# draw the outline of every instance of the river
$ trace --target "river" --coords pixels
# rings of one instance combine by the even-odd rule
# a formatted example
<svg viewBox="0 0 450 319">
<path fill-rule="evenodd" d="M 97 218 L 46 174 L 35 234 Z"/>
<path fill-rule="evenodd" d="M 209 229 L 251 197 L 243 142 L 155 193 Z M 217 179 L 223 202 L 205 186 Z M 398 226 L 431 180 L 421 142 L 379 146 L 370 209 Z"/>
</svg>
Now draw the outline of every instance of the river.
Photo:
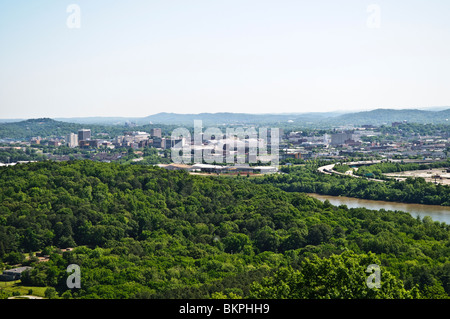
<svg viewBox="0 0 450 319">
<path fill-rule="evenodd" d="M 382 209 L 396 211 L 404 211 L 409 213 L 414 217 L 420 216 L 422 218 L 425 216 L 430 216 L 434 221 L 445 222 L 446 224 L 450 224 L 450 207 L 448 206 L 428 205 L 392 202 L 373 200 L 369 200 L 347 197 L 341 196 L 319 195 L 321 194 L 310 193 L 309 195 L 322 201 L 328 199 L 330 203 L 336 206 L 345 205 L 349 208 L 353 208 L 364 207 L 368 209 L 377 210 Z"/>
</svg>

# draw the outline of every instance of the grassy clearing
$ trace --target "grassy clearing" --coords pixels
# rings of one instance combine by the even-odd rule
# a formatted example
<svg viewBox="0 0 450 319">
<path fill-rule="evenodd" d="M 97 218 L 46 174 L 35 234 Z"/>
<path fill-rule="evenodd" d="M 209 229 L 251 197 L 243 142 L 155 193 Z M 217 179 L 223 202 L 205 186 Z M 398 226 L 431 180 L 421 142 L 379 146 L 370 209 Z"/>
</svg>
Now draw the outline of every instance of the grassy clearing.
<svg viewBox="0 0 450 319">
<path fill-rule="evenodd" d="M 0 282 L 0 289 L 6 292 L 15 293 L 15 291 L 17 295 L 17 291 L 20 295 L 30 295 L 30 290 L 32 291 L 31 295 L 40 297 L 44 297 L 45 295 L 45 291 L 48 287 L 39 287 L 27 286 L 21 285 L 21 280 L 16 280 L 18 281 Z"/>
</svg>

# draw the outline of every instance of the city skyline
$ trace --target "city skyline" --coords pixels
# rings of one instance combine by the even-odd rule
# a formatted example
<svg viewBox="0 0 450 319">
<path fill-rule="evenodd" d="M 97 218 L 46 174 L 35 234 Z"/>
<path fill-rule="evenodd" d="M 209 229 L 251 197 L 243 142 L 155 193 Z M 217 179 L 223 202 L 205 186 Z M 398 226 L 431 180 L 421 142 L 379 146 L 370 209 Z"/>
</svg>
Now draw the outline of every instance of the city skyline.
<svg viewBox="0 0 450 319">
<path fill-rule="evenodd" d="M 407 109 L 420 109 L 450 105 L 450 93 L 446 88 L 450 80 L 450 23 L 447 18 L 450 12 L 450 3 L 443 1 L 383 1 L 365 2 L 349 0 L 338 3 L 327 1 L 312 3 L 301 1 L 237 1 L 217 2 L 199 1 L 191 2 L 131 1 L 126 3 L 90 2 L 84 0 L 60 1 L 41 0 L 30 4 L 24 1 L 0 4 L 0 102 L 3 119 L 21 118 L 106 117 L 142 117 L 163 112 L 186 114 L 229 112 L 262 114 L 267 113 L 295 113 L 369 110 L 378 108 Z"/>
</svg>

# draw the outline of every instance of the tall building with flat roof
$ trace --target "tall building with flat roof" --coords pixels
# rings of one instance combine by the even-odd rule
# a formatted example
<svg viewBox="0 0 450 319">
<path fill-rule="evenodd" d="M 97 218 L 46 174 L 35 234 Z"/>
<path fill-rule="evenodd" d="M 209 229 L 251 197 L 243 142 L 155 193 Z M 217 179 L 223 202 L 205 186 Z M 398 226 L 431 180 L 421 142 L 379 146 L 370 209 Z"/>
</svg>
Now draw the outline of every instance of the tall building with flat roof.
<svg viewBox="0 0 450 319">
<path fill-rule="evenodd" d="M 77 147 L 78 145 L 78 135 L 74 133 L 69 133 L 71 134 L 68 134 L 66 139 L 67 145 L 71 148 Z"/>
<path fill-rule="evenodd" d="M 162 133 L 161 128 L 152 128 L 150 132 L 152 137 L 156 137 L 160 138 L 162 137 Z"/>
<path fill-rule="evenodd" d="M 344 143 L 348 140 L 350 140 L 353 138 L 353 134 L 344 132 L 345 133 L 340 133 L 332 134 L 331 137 L 331 145 L 337 145 L 346 144 Z"/>
<path fill-rule="evenodd" d="M 91 137 L 91 130 L 89 129 L 82 129 L 78 131 L 78 141 L 85 141 L 90 139 Z"/>
</svg>

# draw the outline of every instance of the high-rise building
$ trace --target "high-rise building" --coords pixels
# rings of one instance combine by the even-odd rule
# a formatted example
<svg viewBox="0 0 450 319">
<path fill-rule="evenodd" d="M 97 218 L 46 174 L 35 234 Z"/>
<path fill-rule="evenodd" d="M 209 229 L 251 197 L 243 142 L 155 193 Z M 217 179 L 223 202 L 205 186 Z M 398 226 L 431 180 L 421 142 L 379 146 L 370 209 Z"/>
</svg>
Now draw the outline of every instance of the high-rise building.
<svg viewBox="0 0 450 319">
<path fill-rule="evenodd" d="M 68 146 L 72 148 L 77 147 L 78 145 L 78 135 L 74 133 L 71 133 L 67 135 L 66 141 Z"/>
<path fill-rule="evenodd" d="M 89 129 L 82 129 L 78 131 L 78 141 L 85 141 L 90 139 L 91 137 L 91 130 Z"/>
<path fill-rule="evenodd" d="M 161 138 L 162 136 L 161 128 L 153 128 L 152 130 L 151 128 L 150 134 L 151 132 L 151 137 L 156 137 Z"/>
<path fill-rule="evenodd" d="M 133 140 L 138 143 L 141 141 L 150 139 L 149 138 L 149 134 L 145 132 L 144 132 L 134 131 L 136 132 L 132 132 Z"/>
<path fill-rule="evenodd" d="M 153 141 L 153 147 L 158 148 L 160 148 L 165 149 L 166 147 L 166 139 L 164 138 L 154 138 Z"/>
<path fill-rule="evenodd" d="M 348 132 L 343 132 L 345 133 L 340 133 L 332 134 L 331 137 L 331 145 L 339 145 L 343 144 L 348 140 L 352 140 L 353 138 L 353 134 Z"/>
<path fill-rule="evenodd" d="M 185 146 L 186 144 L 186 138 L 182 137 L 184 138 L 178 139 L 166 139 L 165 142 L 165 147 L 161 147 L 166 149 L 175 148 L 181 148 Z"/>
</svg>

